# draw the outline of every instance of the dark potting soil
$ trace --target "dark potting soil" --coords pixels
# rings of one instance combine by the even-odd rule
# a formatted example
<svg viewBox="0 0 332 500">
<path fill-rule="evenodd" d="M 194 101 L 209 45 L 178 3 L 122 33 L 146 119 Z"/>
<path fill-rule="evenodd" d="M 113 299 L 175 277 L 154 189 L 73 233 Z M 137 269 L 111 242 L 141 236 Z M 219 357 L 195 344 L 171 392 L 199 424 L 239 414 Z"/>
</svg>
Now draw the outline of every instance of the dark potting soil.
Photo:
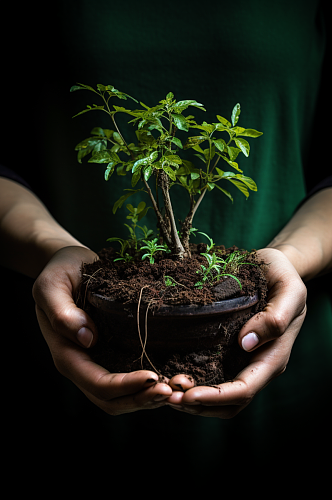
<svg viewBox="0 0 332 500">
<path fill-rule="evenodd" d="M 152 265 L 147 261 L 113 261 L 117 256 L 113 248 L 103 249 L 98 254 L 99 260 L 91 264 L 84 264 L 82 268 L 82 280 L 77 302 L 94 320 L 98 329 L 98 343 L 90 350 L 94 361 L 112 372 L 128 372 L 142 369 L 153 370 L 160 374 L 160 379 L 181 373 L 193 378 L 196 385 L 216 385 L 232 379 L 250 362 L 251 355 L 240 348 L 237 341 L 237 336 L 243 324 L 255 314 L 263 310 L 266 305 L 267 283 L 265 276 L 266 265 L 258 260 L 255 251 L 251 252 L 245 261 L 250 263 L 239 266 L 236 276 L 241 282 L 242 290 L 235 279 L 224 275 L 214 286 L 205 285 L 200 289 L 194 286 L 199 279 L 198 271 L 203 263 L 206 267 L 206 259 L 200 254 L 206 250 L 205 244 L 191 246 L 192 258 L 173 260 L 161 253 Z M 87 296 L 89 292 L 107 296 L 115 301 L 130 305 L 135 304 L 148 305 L 152 313 L 162 305 L 189 304 L 205 305 L 221 300 L 244 296 L 254 296 L 258 291 L 259 301 L 246 316 L 233 323 L 226 329 L 229 340 L 227 346 L 218 345 L 210 349 L 197 352 L 162 354 L 149 351 L 149 343 L 146 344 L 146 355 L 142 355 L 142 348 L 123 351 L 113 345 L 112 341 L 103 335 L 105 316 L 99 316 L 98 310 L 89 303 Z M 223 246 L 213 248 L 216 253 L 224 257 L 238 248 L 232 247 L 227 249 Z M 170 286 L 165 284 L 165 276 L 169 277 Z"/>
</svg>

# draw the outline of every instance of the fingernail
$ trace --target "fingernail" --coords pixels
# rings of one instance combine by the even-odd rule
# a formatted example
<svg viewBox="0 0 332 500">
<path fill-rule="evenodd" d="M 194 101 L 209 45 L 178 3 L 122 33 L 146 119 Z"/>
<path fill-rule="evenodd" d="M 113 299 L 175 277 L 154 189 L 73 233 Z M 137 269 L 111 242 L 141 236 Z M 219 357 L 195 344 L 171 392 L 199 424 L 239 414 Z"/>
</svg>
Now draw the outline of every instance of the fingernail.
<svg viewBox="0 0 332 500">
<path fill-rule="evenodd" d="M 242 340 L 242 348 L 246 351 L 251 351 L 259 342 L 259 338 L 256 333 L 252 332 L 249 332 Z"/>
<path fill-rule="evenodd" d="M 80 343 L 85 347 L 88 348 L 91 346 L 93 339 L 93 333 L 88 328 L 84 327 L 83 327 L 78 331 L 77 336 L 77 338 Z"/>
<path fill-rule="evenodd" d="M 157 379 L 151 378 L 149 378 L 146 380 L 144 385 L 149 385 L 156 384 L 158 381 L 158 377 Z"/>
</svg>

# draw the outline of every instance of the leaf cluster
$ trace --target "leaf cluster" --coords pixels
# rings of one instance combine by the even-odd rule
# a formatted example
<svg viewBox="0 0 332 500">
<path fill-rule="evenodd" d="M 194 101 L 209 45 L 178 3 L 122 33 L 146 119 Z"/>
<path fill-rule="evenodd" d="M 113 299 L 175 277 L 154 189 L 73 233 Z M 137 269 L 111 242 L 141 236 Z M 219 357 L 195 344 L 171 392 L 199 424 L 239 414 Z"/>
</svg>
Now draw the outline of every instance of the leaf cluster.
<svg viewBox="0 0 332 500">
<path fill-rule="evenodd" d="M 146 202 L 140 202 L 137 208 L 130 204 L 127 204 L 126 207 L 129 212 L 127 219 L 131 220 L 131 224 L 123 224 L 128 228 L 129 234 L 129 238 L 126 239 L 117 237 L 112 237 L 107 239 L 108 242 L 118 242 L 120 245 L 120 249 L 119 253 L 120 257 L 114 260 L 123 260 L 128 261 L 133 258 L 132 254 L 138 251 L 140 246 L 141 242 L 149 238 L 153 235 L 153 231 L 145 226 L 138 225 L 138 222 L 145 216 L 147 212 L 150 207 L 146 207 Z M 143 234 L 140 239 L 137 235 L 136 231 L 137 227 Z M 131 254 L 125 251 L 128 250 Z"/>
<path fill-rule="evenodd" d="M 72 87 L 70 91 L 85 90 L 91 91 L 103 101 L 102 105 L 92 104 L 76 115 L 96 110 L 107 113 L 112 123 L 111 128 L 94 127 L 90 136 L 79 143 L 76 147 L 78 161 L 82 162 L 82 158 L 89 157 L 88 163 L 105 164 L 104 179 L 109 182 L 115 172 L 120 176 L 131 175 L 131 187 L 114 203 L 113 214 L 132 195 L 139 192 L 147 193 L 157 218 L 157 225 L 163 239 L 175 258 L 180 258 L 190 255 L 189 239 L 192 227 L 193 218 L 206 193 L 216 188 L 233 201 L 231 193 L 225 189 L 225 181 L 232 184 L 248 199 L 249 191 L 258 191 L 255 181 L 243 173 L 239 166 L 238 155 L 249 156 L 250 146 L 247 138 L 258 138 L 263 133 L 251 128 L 245 128 L 238 125 L 241 110 L 240 103 L 234 106 L 229 120 L 216 114 L 217 121 L 212 123 L 198 123 L 193 115 L 188 114 L 188 108 L 195 108 L 201 111 L 206 111 L 202 104 L 192 99 L 177 101 L 171 91 L 154 106 L 150 107 L 109 85 L 98 84 L 96 89 L 86 85 L 79 84 Z M 169 191 L 175 185 L 181 186 L 189 196 L 188 213 L 178 229 Z M 132 142 L 127 142 L 117 123 L 117 113 L 128 115 L 128 123 L 134 127 L 136 140 Z M 140 216 L 146 213 L 146 206 L 137 212 L 130 204 L 126 207 L 132 211 L 128 217 L 132 220 L 132 225 L 127 227 L 132 231 L 131 239 L 136 250 L 135 227 Z M 133 109 L 109 103 L 112 97 L 122 100 L 132 100 L 140 106 Z M 188 159 L 187 151 L 192 153 L 192 161 Z"/>
<path fill-rule="evenodd" d="M 250 252 L 243 252 L 238 250 L 229 254 L 227 258 L 225 259 L 215 253 L 210 253 L 206 252 L 201 254 L 206 258 L 208 264 L 207 266 L 201 265 L 201 269 L 196 272 L 202 276 L 200 280 L 194 285 L 201 289 L 205 283 L 208 282 L 211 285 L 214 281 L 218 281 L 222 276 L 229 276 L 236 280 L 242 290 L 242 285 L 239 279 L 235 276 L 238 272 L 240 266 L 246 264 L 257 265 L 246 260 L 250 254 Z M 206 236 L 210 239 L 206 234 Z"/>
<path fill-rule="evenodd" d="M 256 138 L 263 134 L 255 129 L 246 129 L 237 125 L 241 111 L 240 104 L 236 104 L 232 111 L 230 121 L 220 115 L 216 116 L 218 122 L 197 124 L 193 115 L 185 115 L 184 112 L 190 107 L 205 111 L 203 105 L 195 100 L 186 100 L 176 101 L 172 92 L 168 93 L 165 99 L 161 100 L 157 105 L 150 107 L 141 102 L 141 109 L 129 109 L 115 105 L 110 108 L 109 101 L 111 97 L 136 100 L 111 86 L 98 84 L 96 89 L 86 85 L 80 84 L 72 87 L 70 91 L 83 90 L 90 90 L 103 99 L 104 105 L 91 105 L 76 115 L 95 110 L 106 112 L 113 119 L 114 129 L 104 129 L 96 126 L 91 132 L 91 136 L 79 143 L 76 147 L 78 162 L 91 153 L 89 163 L 106 164 L 105 180 L 109 180 L 115 171 L 119 175 L 126 175 L 129 171 L 132 176 L 131 183 L 133 190 L 127 193 L 127 197 L 136 192 L 135 187 L 142 178 L 147 182 L 153 174 L 157 175 L 161 170 L 169 177 L 170 185 L 179 184 L 192 196 L 217 188 L 233 201 L 231 193 L 219 185 L 220 181 L 229 181 L 248 198 L 249 190 L 257 191 L 256 183 L 250 178 L 244 175 L 236 160 L 240 153 L 247 157 L 249 156 L 250 146 L 246 138 Z M 125 113 L 132 119 L 128 121 L 136 127 L 136 143 L 127 144 L 116 124 L 115 117 L 117 113 Z M 195 163 L 182 158 L 180 153 L 188 149 L 192 150 L 196 158 Z M 185 132 L 196 131 L 195 135 L 189 134 L 185 142 L 175 135 L 178 130 Z M 220 159 L 234 170 L 227 171 L 217 166 Z M 114 206 L 113 212 L 122 204 L 119 199 Z"/>
</svg>

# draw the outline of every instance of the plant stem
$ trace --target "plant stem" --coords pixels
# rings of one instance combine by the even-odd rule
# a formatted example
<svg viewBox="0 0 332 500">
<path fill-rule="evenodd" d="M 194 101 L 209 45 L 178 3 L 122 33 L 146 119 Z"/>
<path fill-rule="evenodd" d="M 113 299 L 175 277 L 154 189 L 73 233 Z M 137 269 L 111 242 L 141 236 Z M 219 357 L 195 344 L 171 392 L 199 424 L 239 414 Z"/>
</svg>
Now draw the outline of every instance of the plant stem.
<svg viewBox="0 0 332 500">
<path fill-rule="evenodd" d="M 148 184 L 143 175 L 143 180 L 149 196 L 153 205 L 154 210 L 159 224 L 168 246 L 172 247 L 172 243 L 171 236 L 163 218 L 162 214 L 160 212 L 155 199 L 153 195 L 152 190 Z"/>
<path fill-rule="evenodd" d="M 170 221 L 171 231 L 170 237 L 171 241 L 171 245 L 172 253 L 180 258 L 186 257 L 188 253 L 185 249 L 179 237 L 175 221 L 174 214 L 170 197 L 169 192 L 169 180 L 167 174 L 161 170 L 160 175 L 160 186 L 162 191 L 165 208 L 166 215 Z"/>
<path fill-rule="evenodd" d="M 129 148 L 119 129 L 116 123 L 114 116 L 114 114 L 111 115 L 114 124 L 117 131 L 124 143 L 133 161 L 135 160 L 135 157 L 133 153 Z"/>
</svg>

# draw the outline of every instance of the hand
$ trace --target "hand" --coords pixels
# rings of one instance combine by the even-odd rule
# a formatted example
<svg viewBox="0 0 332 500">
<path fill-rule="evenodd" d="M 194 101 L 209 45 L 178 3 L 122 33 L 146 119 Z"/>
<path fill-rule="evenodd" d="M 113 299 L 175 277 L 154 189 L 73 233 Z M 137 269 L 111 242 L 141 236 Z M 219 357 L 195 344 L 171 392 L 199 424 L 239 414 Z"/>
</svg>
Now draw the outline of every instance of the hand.
<svg viewBox="0 0 332 500">
<path fill-rule="evenodd" d="M 203 386 L 190 388 L 188 383 L 184 384 L 184 375 L 177 375 L 170 380 L 170 385 L 175 391 L 166 402 L 177 409 L 198 415 L 225 419 L 234 417 L 251 402 L 255 395 L 265 387 L 276 377 L 285 371 L 290 355 L 292 347 L 303 323 L 306 311 L 306 288 L 297 272 L 289 260 L 281 251 L 271 248 L 266 248 L 258 251 L 258 255 L 268 264 L 268 303 L 264 311 L 254 316 L 244 325 L 239 334 L 238 339 L 240 346 L 246 350 L 255 352 L 249 365 L 236 376 L 234 381 L 222 384 L 216 388 Z M 182 383 L 183 391 L 178 389 Z"/>
<path fill-rule="evenodd" d="M 56 367 L 60 373 L 68 378 L 94 403 L 106 412 L 112 415 L 136 411 L 140 409 L 155 408 L 165 404 L 165 400 L 172 394 L 172 390 L 167 383 L 157 383 L 159 377 L 156 373 L 144 370 L 130 373 L 112 374 L 94 362 L 88 354 L 88 348 L 96 343 L 98 334 L 95 325 L 89 316 L 75 305 L 73 297 L 78 286 L 80 278 L 80 269 L 83 262 L 94 262 L 98 256 L 89 249 L 77 246 L 63 248 L 57 251 L 36 280 L 33 289 L 37 318 L 43 335 L 50 349 Z"/>
</svg>

